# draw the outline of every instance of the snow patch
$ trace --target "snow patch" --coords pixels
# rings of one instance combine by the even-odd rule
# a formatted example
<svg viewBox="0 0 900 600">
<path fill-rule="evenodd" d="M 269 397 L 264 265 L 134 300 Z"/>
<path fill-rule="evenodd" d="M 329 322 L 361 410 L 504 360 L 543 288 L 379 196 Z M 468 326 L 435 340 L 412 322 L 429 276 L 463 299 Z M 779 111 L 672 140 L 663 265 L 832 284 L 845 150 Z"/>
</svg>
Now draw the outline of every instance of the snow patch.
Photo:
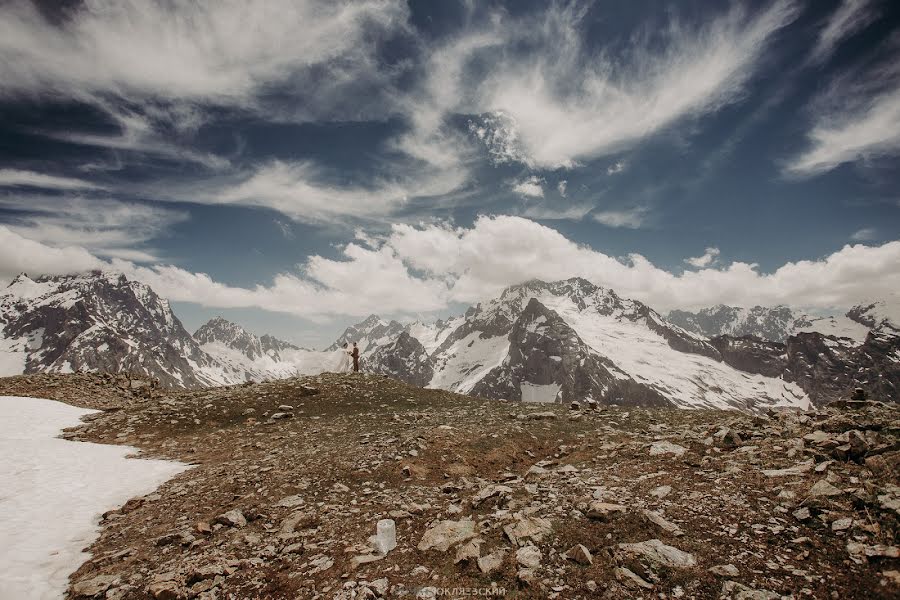
<svg viewBox="0 0 900 600">
<path fill-rule="evenodd" d="M 81 550 L 90 545 L 99 533 L 98 521 L 103 512 L 123 504 L 130 498 L 150 493 L 166 480 L 187 469 L 187 465 L 170 461 L 126 459 L 137 450 L 130 447 L 66 441 L 55 437 L 63 428 L 78 425 L 82 416 L 95 412 L 70 406 L 61 402 L 30 398 L 0 396 L 0 496 L 0 540 L 0 598 L 49 600 L 63 597 L 68 584 L 68 578 L 90 555 Z"/>
</svg>

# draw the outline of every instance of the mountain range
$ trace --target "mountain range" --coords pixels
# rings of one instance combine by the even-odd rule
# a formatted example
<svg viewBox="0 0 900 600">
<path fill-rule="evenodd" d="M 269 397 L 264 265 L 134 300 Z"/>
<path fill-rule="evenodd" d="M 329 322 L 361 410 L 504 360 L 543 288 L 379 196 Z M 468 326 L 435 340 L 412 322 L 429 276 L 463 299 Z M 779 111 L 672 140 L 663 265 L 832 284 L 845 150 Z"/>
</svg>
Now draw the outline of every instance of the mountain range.
<svg viewBox="0 0 900 600">
<path fill-rule="evenodd" d="M 362 369 L 395 377 L 409 383 L 486 397 L 531 402 L 587 402 L 627 405 L 757 409 L 780 406 L 804 407 L 838 398 L 858 385 L 885 399 L 895 400 L 900 378 L 900 333 L 885 304 L 858 306 L 841 318 L 809 318 L 786 307 L 742 309 L 721 306 L 694 313 L 674 311 L 665 318 L 648 306 L 579 278 L 555 282 L 532 281 L 507 288 L 499 297 L 474 306 L 458 317 L 429 323 L 403 323 L 372 316 L 350 327 L 325 351 L 308 350 L 267 335 L 259 337 L 218 316 L 190 335 L 165 301 L 145 285 L 115 273 L 97 272 L 83 275 L 29 278 L 20 274 L 0 296 L 0 376 L 25 372 L 116 371 L 152 377 L 170 387 L 202 387 L 281 378 L 330 370 L 342 342 L 357 342 L 363 355 Z"/>
</svg>

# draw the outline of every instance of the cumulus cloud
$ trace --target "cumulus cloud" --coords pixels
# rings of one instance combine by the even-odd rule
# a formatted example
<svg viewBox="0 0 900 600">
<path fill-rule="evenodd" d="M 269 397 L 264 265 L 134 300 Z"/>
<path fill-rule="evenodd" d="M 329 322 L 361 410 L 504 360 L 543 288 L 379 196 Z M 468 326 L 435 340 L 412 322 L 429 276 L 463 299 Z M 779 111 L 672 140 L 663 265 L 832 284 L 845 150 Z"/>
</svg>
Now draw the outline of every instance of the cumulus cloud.
<svg viewBox="0 0 900 600">
<path fill-rule="evenodd" d="M 22 236 L 0 224 L 0 246 L 4 249 L 0 256 L 0 278 L 8 280 L 19 273 L 56 275 L 77 272 L 81 272 L 104 267 L 106 263 L 81 247 L 75 246 L 54 247 Z"/>
<path fill-rule="evenodd" d="M 9 169 L 0 169 L 0 187 L 30 187 L 46 189 L 72 190 L 103 189 L 103 186 L 82 179 L 51 175 L 27 170 Z"/>
<path fill-rule="evenodd" d="M 545 181 L 541 178 L 536 176 L 532 176 L 520 181 L 514 182 L 512 186 L 512 191 L 523 197 L 530 198 L 542 198 L 544 195 L 543 185 Z"/>
<path fill-rule="evenodd" d="M 468 229 L 439 224 L 417 226 L 397 224 L 388 236 L 349 242 L 338 259 L 313 256 L 295 272 L 278 274 L 270 284 L 244 288 L 217 282 L 207 275 L 169 265 L 141 266 L 118 259 L 104 262 L 78 247 L 57 248 L 28 239 L 0 225 L 0 241 L 14 252 L 0 254 L 0 273 L 8 276 L 19 271 L 57 273 L 105 267 L 118 269 L 151 285 L 165 297 L 212 307 L 253 307 L 318 319 L 340 316 L 363 316 L 374 312 L 416 314 L 443 310 L 458 303 L 473 303 L 494 297 L 507 286 L 536 278 L 549 281 L 578 276 L 613 289 L 623 296 L 639 299 L 660 311 L 676 308 L 694 309 L 719 303 L 741 306 L 784 304 L 820 308 L 846 307 L 874 298 L 887 297 L 900 286 L 900 241 L 876 246 L 848 245 L 825 257 L 788 263 L 769 273 L 762 273 L 757 265 L 740 262 L 676 274 L 657 267 L 638 253 L 620 259 L 575 243 L 553 229 L 520 217 L 481 217 Z"/>
<path fill-rule="evenodd" d="M 690 265 L 697 268 L 705 268 L 711 266 L 717 262 L 721 251 L 715 247 L 707 247 L 703 255 L 697 257 L 693 257 L 685 259 L 685 262 Z"/>
<path fill-rule="evenodd" d="M 566 180 L 562 180 L 558 182 L 557 187 L 558 192 L 560 196 L 565 197 L 567 196 L 567 182 Z"/>
<path fill-rule="evenodd" d="M 644 225 L 649 211 L 649 207 L 639 206 L 638 207 L 616 210 L 603 210 L 594 212 L 590 215 L 594 220 L 609 227 L 620 228 L 638 229 Z"/>
<path fill-rule="evenodd" d="M 811 60 L 815 62 L 821 62 L 828 58 L 842 42 L 848 39 L 874 21 L 878 15 L 878 9 L 873 4 L 872 0 L 844 0 L 829 18 L 820 32 L 816 43 L 811 54 Z"/>
</svg>

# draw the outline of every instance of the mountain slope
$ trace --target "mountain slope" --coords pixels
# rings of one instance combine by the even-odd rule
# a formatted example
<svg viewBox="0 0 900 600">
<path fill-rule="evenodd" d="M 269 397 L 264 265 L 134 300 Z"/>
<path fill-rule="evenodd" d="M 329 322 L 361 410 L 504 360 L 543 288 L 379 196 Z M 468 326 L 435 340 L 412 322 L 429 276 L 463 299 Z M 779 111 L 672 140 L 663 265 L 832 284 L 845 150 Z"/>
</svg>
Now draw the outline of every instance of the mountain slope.
<svg viewBox="0 0 900 600">
<path fill-rule="evenodd" d="M 600 288 L 581 278 L 551 283 L 533 281 L 506 289 L 497 299 L 470 308 L 462 318 L 447 322 L 442 330 L 426 330 L 430 339 L 443 339 L 426 358 L 434 372 L 428 387 L 491 397 L 531 401 L 561 401 L 592 399 L 609 404 L 666 404 L 682 407 L 729 407 L 746 409 L 777 405 L 806 406 L 809 400 L 799 387 L 779 379 L 739 371 L 723 361 L 720 351 L 705 338 L 665 322 L 655 311 L 636 301 L 621 298 L 611 290 Z M 396 370 L 379 363 L 391 353 L 380 349 L 393 340 L 373 344 L 370 334 L 364 359 L 368 369 L 396 374 Z M 377 321 L 371 318 L 357 331 L 372 332 Z M 405 331 L 410 334 L 415 329 L 409 325 Z M 388 335 L 382 328 L 377 335 Z"/>
<path fill-rule="evenodd" d="M 811 316 L 794 310 L 786 306 L 744 308 L 718 305 L 695 312 L 676 310 L 670 311 L 666 318 L 669 322 L 689 331 L 709 337 L 724 335 L 735 337 L 753 336 L 767 341 L 784 342 L 789 336 L 803 332 L 817 332 L 838 337 L 848 338 L 862 344 L 871 326 L 849 316 Z"/>
<path fill-rule="evenodd" d="M 201 349 L 225 367 L 232 375 L 242 381 L 252 380 L 259 381 L 284 378 L 294 376 L 301 372 L 319 372 L 325 368 L 327 353 L 306 350 L 268 335 L 258 336 L 247 331 L 238 325 L 217 316 L 202 326 L 194 333 L 194 337 L 200 344 Z"/>
<path fill-rule="evenodd" d="M 158 379 L 165 386 L 190 387 L 228 383 L 232 380 L 216 361 L 203 351 L 172 312 L 168 302 L 156 295 L 151 288 L 117 273 L 96 272 L 86 275 L 30 278 L 20 274 L 0 295 L 0 325 L 2 329 L 4 374 L 47 372 L 67 373 L 80 370 L 135 373 Z"/>
</svg>

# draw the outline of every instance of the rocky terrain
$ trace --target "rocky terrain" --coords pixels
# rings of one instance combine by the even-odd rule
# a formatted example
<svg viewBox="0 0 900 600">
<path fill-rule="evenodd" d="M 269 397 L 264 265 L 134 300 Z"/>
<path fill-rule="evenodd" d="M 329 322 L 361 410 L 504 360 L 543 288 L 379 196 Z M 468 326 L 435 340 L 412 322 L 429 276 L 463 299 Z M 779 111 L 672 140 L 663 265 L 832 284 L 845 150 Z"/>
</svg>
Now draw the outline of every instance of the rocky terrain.
<svg viewBox="0 0 900 600">
<path fill-rule="evenodd" d="M 895 404 L 847 400 L 806 412 L 774 410 L 754 415 L 723 411 L 604 407 L 594 403 L 539 405 L 481 399 L 414 387 L 376 374 L 326 375 L 189 391 L 155 390 L 151 401 L 114 376 L 37 374 L 0 379 L 0 394 L 37 396 L 105 410 L 64 435 L 69 439 L 138 446 L 145 456 L 182 460 L 194 466 L 153 492 L 105 514 L 91 557 L 72 577 L 69 598 L 147 599 L 314 598 L 340 599 L 470 597 L 474 592 L 512 598 L 896 598 L 900 591 L 900 418 Z"/>
</svg>

